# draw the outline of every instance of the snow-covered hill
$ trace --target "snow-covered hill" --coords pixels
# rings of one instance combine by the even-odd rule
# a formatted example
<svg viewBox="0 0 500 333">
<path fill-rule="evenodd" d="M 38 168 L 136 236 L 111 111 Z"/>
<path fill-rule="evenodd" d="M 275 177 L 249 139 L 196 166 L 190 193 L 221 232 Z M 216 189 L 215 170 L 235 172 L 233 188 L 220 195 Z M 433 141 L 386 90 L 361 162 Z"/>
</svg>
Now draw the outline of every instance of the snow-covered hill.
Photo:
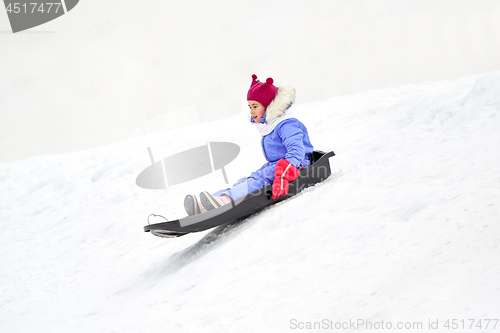
<svg viewBox="0 0 500 333">
<path fill-rule="evenodd" d="M 173 217 L 182 216 L 183 195 L 208 190 L 213 191 L 224 185 L 222 175 L 216 173 L 165 191 L 148 191 L 135 186 L 135 176 L 150 163 L 146 146 L 152 147 L 156 159 L 212 141 L 232 141 L 243 147 L 239 157 L 226 168 L 231 183 L 263 164 L 258 134 L 247 124 L 244 114 L 216 122 L 160 133 L 80 152 L 39 157 L 0 165 L 0 332 L 295 332 L 309 323 L 346 323 L 360 319 L 374 323 L 422 322 L 424 332 L 430 323 L 439 320 L 439 331 L 445 331 L 445 319 L 465 320 L 498 319 L 500 308 L 500 210 L 500 71 L 455 81 L 391 87 L 297 106 L 300 117 L 307 126 L 315 149 L 332 150 L 338 155 L 330 160 L 333 174 L 328 180 L 233 227 L 188 235 L 177 239 L 161 239 L 141 231 L 150 212 Z M 484 320 L 482 329 L 476 327 L 466 332 L 492 331 L 493 321 L 486 330 Z M 341 331 L 355 331 L 351 325 Z"/>
</svg>

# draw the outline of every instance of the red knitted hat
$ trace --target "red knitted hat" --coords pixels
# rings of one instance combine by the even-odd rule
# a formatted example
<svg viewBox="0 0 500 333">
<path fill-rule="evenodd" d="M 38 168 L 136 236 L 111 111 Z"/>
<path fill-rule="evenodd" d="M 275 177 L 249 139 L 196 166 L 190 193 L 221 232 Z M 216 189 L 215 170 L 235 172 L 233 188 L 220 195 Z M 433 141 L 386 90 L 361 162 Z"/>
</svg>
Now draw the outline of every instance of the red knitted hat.
<svg viewBox="0 0 500 333">
<path fill-rule="evenodd" d="M 267 78 L 266 82 L 262 83 L 257 79 L 257 75 L 253 74 L 252 76 L 253 80 L 250 88 L 247 95 L 247 100 L 254 100 L 261 103 L 266 108 L 272 101 L 276 96 L 278 88 L 272 84 L 274 82 L 272 78 Z"/>
</svg>

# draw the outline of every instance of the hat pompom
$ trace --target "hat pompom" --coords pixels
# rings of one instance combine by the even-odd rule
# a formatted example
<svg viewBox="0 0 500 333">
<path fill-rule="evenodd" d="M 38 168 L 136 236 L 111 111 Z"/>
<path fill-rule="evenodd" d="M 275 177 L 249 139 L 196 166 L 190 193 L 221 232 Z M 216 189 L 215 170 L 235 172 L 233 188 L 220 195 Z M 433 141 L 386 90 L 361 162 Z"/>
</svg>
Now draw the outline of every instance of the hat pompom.
<svg viewBox="0 0 500 333">
<path fill-rule="evenodd" d="M 257 80 L 257 76 L 258 75 L 254 74 L 253 73 L 252 78 L 254 81 Z"/>
<path fill-rule="evenodd" d="M 271 85 L 272 83 L 273 85 L 273 81 L 274 82 L 272 78 L 267 78 L 266 83 Z"/>
</svg>

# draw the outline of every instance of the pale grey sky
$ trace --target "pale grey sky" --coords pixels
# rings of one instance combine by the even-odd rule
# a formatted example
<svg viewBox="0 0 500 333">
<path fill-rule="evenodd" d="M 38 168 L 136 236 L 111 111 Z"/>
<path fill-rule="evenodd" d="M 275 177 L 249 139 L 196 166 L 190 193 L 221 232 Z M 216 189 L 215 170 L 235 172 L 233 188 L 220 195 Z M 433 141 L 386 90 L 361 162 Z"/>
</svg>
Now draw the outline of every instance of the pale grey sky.
<svg viewBox="0 0 500 333">
<path fill-rule="evenodd" d="M 282 0 L 229 1 L 225 0 L 177 2 L 154 0 L 138 5 L 134 2 L 85 0 L 80 2 L 71 12 L 51 22 L 19 34 L 9 34 L 10 27 L 5 10 L 0 13 L 0 65 L 0 161 L 9 161 L 42 154 L 57 153 L 87 148 L 129 138 L 132 135 L 228 117 L 246 110 L 246 92 L 253 73 L 264 79 L 271 75 L 277 82 L 284 81 L 296 87 L 298 104 L 386 86 L 451 79 L 500 69 L 500 1 L 473 1 L 445 0 L 421 1 L 399 0 L 310 1 Z"/>
</svg>

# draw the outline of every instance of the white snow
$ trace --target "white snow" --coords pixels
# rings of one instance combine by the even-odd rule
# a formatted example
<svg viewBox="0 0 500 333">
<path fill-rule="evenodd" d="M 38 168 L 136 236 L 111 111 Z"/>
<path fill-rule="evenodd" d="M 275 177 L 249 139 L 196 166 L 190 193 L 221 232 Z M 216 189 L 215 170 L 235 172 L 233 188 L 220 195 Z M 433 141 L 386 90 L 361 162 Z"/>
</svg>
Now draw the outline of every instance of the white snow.
<svg viewBox="0 0 500 333">
<path fill-rule="evenodd" d="M 300 331 L 291 324 L 323 321 L 344 322 L 361 319 L 377 322 L 422 322 L 426 332 L 430 321 L 439 320 L 439 331 L 445 331 L 445 319 L 465 320 L 466 332 L 493 332 L 492 327 L 468 330 L 468 319 L 500 319 L 500 221 L 499 217 L 500 161 L 500 71 L 453 81 L 391 87 L 296 106 L 316 149 L 337 153 L 330 161 L 333 175 L 326 181 L 231 228 L 211 230 L 174 239 L 162 239 L 141 231 L 150 212 L 176 218 L 183 215 L 182 201 L 185 194 L 224 187 L 222 174 L 217 173 L 162 191 L 143 190 L 135 185 L 135 176 L 150 163 L 146 147 L 151 146 L 156 159 L 212 141 L 231 141 L 243 148 L 238 158 L 225 168 L 231 183 L 265 163 L 260 150 L 260 139 L 243 114 L 214 122 L 141 137 L 89 150 L 0 164 L 0 332 L 277 332 Z"/>
</svg>

